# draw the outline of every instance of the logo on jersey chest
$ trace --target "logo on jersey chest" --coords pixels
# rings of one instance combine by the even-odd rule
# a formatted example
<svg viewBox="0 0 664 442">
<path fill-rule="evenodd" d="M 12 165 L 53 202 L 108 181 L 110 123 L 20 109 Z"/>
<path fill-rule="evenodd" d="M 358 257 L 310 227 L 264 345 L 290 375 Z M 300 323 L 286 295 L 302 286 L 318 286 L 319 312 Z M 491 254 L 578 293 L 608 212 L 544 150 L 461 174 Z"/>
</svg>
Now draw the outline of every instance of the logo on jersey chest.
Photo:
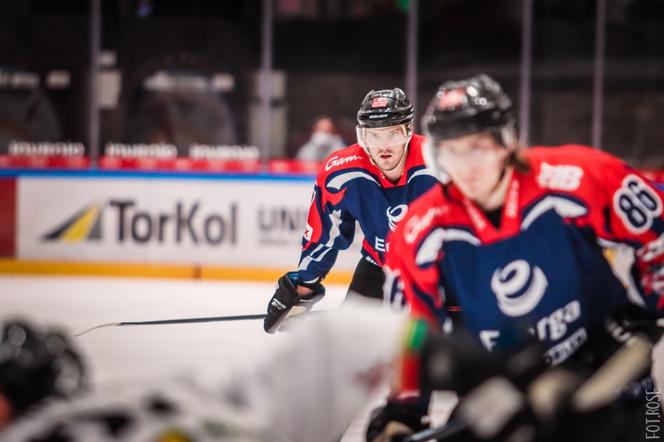
<svg viewBox="0 0 664 442">
<path fill-rule="evenodd" d="M 544 273 L 538 266 L 531 267 L 527 261 L 523 260 L 514 260 L 501 269 L 497 269 L 493 274 L 491 280 L 491 288 L 497 299 L 499 309 L 506 315 L 512 317 L 522 316 L 532 311 L 540 302 L 548 285 L 548 282 Z"/>
<path fill-rule="evenodd" d="M 549 313 L 542 317 L 527 330 L 540 341 L 558 342 L 547 350 L 544 356 L 548 363 L 554 365 L 563 361 L 573 354 L 587 339 L 586 329 L 578 322 L 582 316 L 581 303 L 577 300 L 573 300 L 567 304 Z M 501 331 L 497 329 L 487 329 L 479 331 L 479 337 L 484 346 L 491 352 L 498 343 L 501 336 Z"/>
<path fill-rule="evenodd" d="M 388 220 L 389 227 L 391 231 L 395 231 L 398 222 L 402 220 L 405 216 L 409 207 L 405 204 L 401 204 L 396 206 L 387 208 L 386 213 Z"/>
</svg>

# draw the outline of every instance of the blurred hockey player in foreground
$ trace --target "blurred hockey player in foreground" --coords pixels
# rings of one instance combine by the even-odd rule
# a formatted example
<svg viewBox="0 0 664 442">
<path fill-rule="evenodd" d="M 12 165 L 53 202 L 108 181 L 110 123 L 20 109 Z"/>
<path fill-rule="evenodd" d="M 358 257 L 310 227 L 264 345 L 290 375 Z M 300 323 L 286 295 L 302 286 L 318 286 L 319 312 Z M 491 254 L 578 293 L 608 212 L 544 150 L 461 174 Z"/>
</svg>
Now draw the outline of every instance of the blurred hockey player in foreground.
<svg viewBox="0 0 664 442">
<path fill-rule="evenodd" d="M 293 327 L 291 336 L 267 352 L 261 364 L 248 366 L 236 361 L 220 361 L 219 372 L 213 380 L 198 378 L 193 375 L 139 381 L 135 379 L 121 385 L 106 385 L 98 391 L 84 391 L 82 363 L 69 340 L 60 333 L 43 333 L 23 322 L 5 322 L 0 340 L 0 441 L 85 442 L 127 441 L 184 442 L 218 441 L 223 442 L 299 442 L 336 440 L 357 412 L 385 381 L 395 376 L 395 359 L 406 342 L 406 357 L 422 357 L 423 378 L 434 389 L 464 388 L 469 392 L 460 410 L 467 404 L 477 404 L 475 415 L 459 412 L 464 420 L 476 423 L 489 419 L 481 428 L 507 428 L 532 422 L 530 409 L 524 409 L 520 391 L 504 390 L 506 379 L 522 388 L 532 383 L 540 414 L 554 408 L 558 397 L 579 385 L 579 400 L 583 406 L 597 401 L 597 387 L 568 375 L 548 371 L 533 381 L 531 375 L 538 366 L 539 348 L 528 348 L 505 361 L 480 350 L 462 337 L 427 334 L 425 324 L 360 300 L 354 300 L 334 311 Z M 609 370 L 600 384 L 621 385 L 649 363 L 649 349 L 639 341 L 629 346 L 630 352 L 619 351 L 623 364 L 632 368 L 632 372 Z M 578 413 L 565 416 L 567 424 L 584 415 Z M 484 384 L 494 388 L 473 389 Z M 542 422 L 536 429 L 549 429 Z M 600 396 L 608 390 L 600 387 Z"/>
<path fill-rule="evenodd" d="M 53 329 L 42 330 L 29 325 L 24 321 L 8 320 L 0 324 L 0 434 L 5 425 L 24 414 L 34 405 L 46 399 L 65 398 L 83 390 L 85 386 L 85 371 L 83 362 L 67 336 L 59 330 Z"/>
<path fill-rule="evenodd" d="M 264 327 L 269 334 L 275 332 L 287 317 L 306 311 L 325 294 L 323 280 L 334 264 L 339 251 L 348 248 L 353 240 L 357 221 L 365 238 L 362 247 L 362 257 L 356 268 L 348 292 L 382 300 L 384 276 L 381 267 L 384 255 L 389 246 L 387 236 L 405 215 L 411 202 L 432 187 L 435 181 L 424 164 L 421 148 L 423 138 L 413 133 L 413 107 L 402 90 L 392 89 L 370 91 L 364 98 L 357 115 L 357 144 L 335 152 L 326 159 L 316 181 L 307 223 L 298 270 L 286 274 L 279 278 L 276 291 L 269 302 Z"/>
<path fill-rule="evenodd" d="M 414 203 L 391 237 L 386 260 L 389 296 L 406 297 L 413 315 L 431 330 L 451 329 L 445 307 L 450 303 L 461 306 L 463 326 L 454 327 L 452 343 L 462 341 L 461 354 L 473 354 L 465 360 L 452 350 L 423 362 L 418 355 L 422 340 L 415 344 L 406 362 L 403 393 L 375 412 L 367 436 L 369 441 L 403 440 L 388 429 L 390 423 L 401 422 L 401 434 L 425 428 L 426 401 L 407 397 L 421 387 L 417 366 L 421 363 L 425 373 L 436 367 L 424 387 L 447 385 L 464 397 L 453 418 L 465 419 L 468 427 L 458 440 L 642 440 L 662 437 L 660 426 L 646 427 L 648 407 L 659 406 L 659 399 L 652 400 L 655 390 L 646 373 L 636 373 L 636 381 L 628 385 L 605 406 L 583 415 L 572 405 L 573 391 L 584 380 L 602 372 L 624 342 L 641 333 L 652 341 L 659 337 L 655 321 L 664 314 L 664 237 L 663 192 L 625 163 L 602 151 L 578 145 L 518 149 L 511 100 L 491 77 L 483 75 L 445 83 L 438 89 L 422 121 L 427 140 L 423 151 L 428 164 L 442 182 Z M 544 364 L 557 367 L 572 378 L 547 394 L 551 421 L 573 409 L 576 420 L 550 428 L 524 416 L 539 415 L 534 397 L 529 395 L 534 374 L 525 369 L 525 361 L 509 358 L 532 345 L 537 340 Z M 602 250 L 607 247 L 629 251 L 625 269 L 614 272 Z M 513 363 L 495 371 L 488 352 Z M 613 365 L 628 372 L 633 364 L 628 360 Z"/>
<path fill-rule="evenodd" d="M 5 405 L 5 421 L 0 423 L 0 441 L 83 442 L 125 441 L 146 442 L 194 442 L 210 441 L 233 442 L 294 442 L 333 441 L 347 428 L 353 417 L 392 373 L 407 317 L 386 311 L 378 301 L 355 300 L 332 312 L 294 326 L 290 338 L 270 348 L 261 364 L 249 366 L 238 361 L 219 361 L 219 375 L 209 383 L 193 376 L 130 382 L 89 392 L 76 389 L 77 395 L 64 400 L 78 383 L 70 381 L 80 379 L 71 369 L 66 377 L 64 371 L 65 351 L 75 354 L 71 346 L 35 331 L 35 327 L 9 325 L 10 332 L 0 336 L 0 409 Z"/>
</svg>

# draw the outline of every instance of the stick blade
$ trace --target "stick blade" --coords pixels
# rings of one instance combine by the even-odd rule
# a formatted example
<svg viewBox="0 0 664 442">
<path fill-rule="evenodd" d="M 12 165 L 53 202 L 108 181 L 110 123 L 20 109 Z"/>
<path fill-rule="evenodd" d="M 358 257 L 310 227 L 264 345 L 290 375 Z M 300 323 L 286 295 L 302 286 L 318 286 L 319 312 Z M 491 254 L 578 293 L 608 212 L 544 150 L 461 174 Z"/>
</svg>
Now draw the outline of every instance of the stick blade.
<svg viewBox="0 0 664 442">
<path fill-rule="evenodd" d="M 92 331 L 97 329 L 114 326 L 120 326 L 122 322 L 113 322 L 109 323 L 106 323 L 95 326 L 87 329 L 79 333 L 75 334 L 74 333 L 74 337 L 79 337 Z"/>
</svg>

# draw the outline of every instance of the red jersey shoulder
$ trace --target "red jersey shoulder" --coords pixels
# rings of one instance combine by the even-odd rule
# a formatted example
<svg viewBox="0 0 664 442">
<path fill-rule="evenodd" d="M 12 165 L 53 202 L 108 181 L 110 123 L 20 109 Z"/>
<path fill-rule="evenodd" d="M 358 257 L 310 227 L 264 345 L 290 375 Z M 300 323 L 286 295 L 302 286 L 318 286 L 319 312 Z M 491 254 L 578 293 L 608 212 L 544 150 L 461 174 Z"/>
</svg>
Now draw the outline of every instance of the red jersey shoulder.
<svg viewBox="0 0 664 442">
<path fill-rule="evenodd" d="M 607 164 L 618 164 L 623 162 L 619 159 L 603 151 L 587 146 L 581 145 L 569 144 L 555 147 L 534 146 L 525 150 L 525 154 L 529 161 L 534 164 L 540 164 L 543 162 L 554 164 L 571 164 L 586 168 L 591 168 Z"/>
<path fill-rule="evenodd" d="M 361 167 L 362 168 L 366 168 L 370 163 L 364 149 L 357 144 L 354 144 L 343 149 L 336 151 L 328 156 L 323 162 L 318 176 L 319 180 L 323 180 L 330 174 L 341 170 Z"/>
<path fill-rule="evenodd" d="M 424 161 L 422 151 L 423 145 L 425 138 L 421 135 L 413 134 L 408 147 L 409 151 L 408 157 L 406 161 L 406 169 L 410 169 L 410 168 L 424 165 Z"/>
<path fill-rule="evenodd" d="M 358 144 L 354 144 L 342 149 L 338 150 L 329 155 L 324 161 L 322 167 L 322 172 L 330 172 L 333 170 L 362 166 L 367 159 L 367 154 Z"/>
<path fill-rule="evenodd" d="M 410 141 L 408 148 L 406 161 L 405 162 L 403 175 L 400 179 L 398 185 L 405 185 L 415 176 L 424 174 L 429 175 L 433 178 L 433 174 L 427 170 L 422 151 L 425 138 L 421 135 L 413 134 Z"/>
</svg>

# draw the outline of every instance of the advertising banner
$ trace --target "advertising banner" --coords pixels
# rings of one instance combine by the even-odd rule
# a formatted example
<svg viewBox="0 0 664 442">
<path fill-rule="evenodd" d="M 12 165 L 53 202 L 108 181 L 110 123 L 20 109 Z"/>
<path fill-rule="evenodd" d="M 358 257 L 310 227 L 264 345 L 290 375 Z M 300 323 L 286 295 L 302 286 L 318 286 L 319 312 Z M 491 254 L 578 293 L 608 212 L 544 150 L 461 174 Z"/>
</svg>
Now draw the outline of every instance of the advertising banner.
<svg viewBox="0 0 664 442">
<path fill-rule="evenodd" d="M 18 182 L 18 209 L 17 255 L 20 260 L 49 260 L 217 265 L 221 266 L 294 269 L 298 262 L 302 235 L 305 230 L 309 203 L 313 186 L 308 180 L 210 179 L 71 177 L 21 177 Z M 340 270 L 353 270 L 358 260 L 361 237 L 359 230 L 351 250 L 341 253 L 336 268 Z"/>
</svg>

